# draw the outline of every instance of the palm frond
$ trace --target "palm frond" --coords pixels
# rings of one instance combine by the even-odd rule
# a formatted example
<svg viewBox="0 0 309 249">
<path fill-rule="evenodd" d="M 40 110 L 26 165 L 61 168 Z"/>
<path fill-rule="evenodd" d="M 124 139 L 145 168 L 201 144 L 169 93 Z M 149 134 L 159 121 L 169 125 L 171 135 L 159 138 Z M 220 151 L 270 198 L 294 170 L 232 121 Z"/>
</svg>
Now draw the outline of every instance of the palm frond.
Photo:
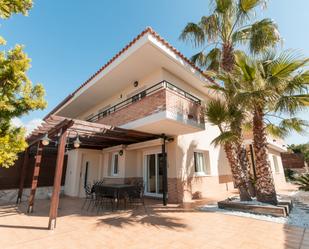
<svg viewBox="0 0 309 249">
<path fill-rule="evenodd" d="M 237 141 L 238 137 L 236 134 L 230 131 L 225 131 L 227 132 L 223 132 L 218 136 L 214 139 L 213 140 L 211 143 L 215 145 L 213 146 L 223 145 L 227 143 L 232 143 L 236 141 Z"/>
<path fill-rule="evenodd" d="M 265 1 L 257 0 L 239 0 L 239 1 L 238 5 L 240 10 L 244 13 L 247 13 L 254 9 L 255 7 L 261 4 L 265 5 L 266 3 Z"/>
<path fill-rule="evenodd" d="M 309 95 L 307 94 L 302 94 L 300 95 L 281 95 L 275 103 L 273 110 L 276 112 L 290 113 L 292 115 L 297 114 L 295 113 L 309 106 Z"/>
<path fill-rule="evenodd" d="M 308 191 L 309 191 L 309 174 L 307 173 L 305 174 L 304 174 L 296 178 L 295 181 L 296 184 L 299 185 L 299 190 Z"/>
<path fill-rule="evenodd" d="M 266 130 L 267 134 L 269 134 L 275 137 L 283 138 L 287 136 L 289 132 L 284 128 L 274 124 L 271 123 L 266 125 Z"/>
<path fill-rule="evenodd" d="M 215 0 L 216 6 L 215 11 L 219 13 L 224 14 L 228 12 L 230 10 L 231 10 L 233 4 L 233 0 Z"/>
<path fill-rule="evenodd" d="M 221 50 L 217 48 L 212 48 L 214 49 L 210 50 L 206 55 L 203 51 L 196 54 L 191 57 L 191 61 L 197 65 L 203 68 L 207 68 L 207 70 L 218 71 L 220 66 L 221 54 Z"/>
<path fill-rule="evenodd" d="M 220 31 L 219 22 L 218 16 L 215 14 L 213 14 L 209 16 L 203 16 L 200 21 L 199 24 L 199 25 L 202 29 L 208 41 L 211 42 L 216 41 L 218 37 Z"/>
<path fill-rule="evenodd" d="M 228 110 L 226 106 L 226 104 L 219 100 L 211 100 L 207 105 L 205 111 L 205 115 L 207 119 L 211 124 L 219 126 L 221 125 L 228 120 L 229 116 Z"/>
<path fill-rule="evenodd" d="M 297 118 L 294 117 L 292 118 L 283 119 L 280 123 L 279 126 L 284 128 L 289 131 L 296 131 L 298 133 L 304 133 L 309 126 L 308 122 L 305 120 L 304 120 Z"/>
<path fill-rule="evenodd" d="M 276 45 L 280 40 L 280 34 L 277 26 L 272 20 L 268 19 L 263 19 L 263 20 L 255 22 L 251 27 L 250 36 L 249 46 L 251 53 L 256 54 L 263 52 L 272 47 L 275 47 Z"/>
<path fill-rule="evenodd" d="M 191 22 L 186 25 L 179 38 L 180 40 L 187 41 L 191 41 L 194 46 L 197 47 L 198 47 L 204 44 L 206 39 L 203 29 L 197 24 Z"/>
</svg>

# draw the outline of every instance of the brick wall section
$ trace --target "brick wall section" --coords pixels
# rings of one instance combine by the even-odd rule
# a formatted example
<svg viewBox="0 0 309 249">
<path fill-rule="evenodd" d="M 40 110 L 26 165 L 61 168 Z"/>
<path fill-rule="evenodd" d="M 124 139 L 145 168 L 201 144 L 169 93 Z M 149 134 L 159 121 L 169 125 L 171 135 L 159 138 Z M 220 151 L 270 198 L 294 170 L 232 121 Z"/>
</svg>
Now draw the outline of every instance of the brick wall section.
<svg viewBox="0 0 309 249">
<path fill-rule="evenodd" d="M 299 169 L 303 168 L 305 167 L 304 156 L 300 153 L 281 153 L 282 163 L 284 168 Z"/>
<path fill-rule="evenodd" d="M 147 96 L 140 100 L 134 103 L 132 103 L 125 107 L 109 115 L 98 120 L 98 123 L 102 123 L 107 125 L 120 126 L 133 121 L 165 110 L 166 108 L 166 91 L 163 89 L 156 92 L 149 96 Z"/>
<path fill-rule="evenodd" d="M 178 114 L 184 114 L 186 119 L 189 114 L 189 119 L 190 119 L 204 123 L 201 112 L 202 108 L 201 106 L 187 99 L 171 90 L 167 89 L 162 89 L 134 103 L 132 103 L 125 107 L 105 117 L 104 117 L 97 121 L 98 123 L 102 123 L 107 125 L 120 126 L 128 123 L 148 116 L 153 114 L 167 110 L 173 113 Z"/>
</svg>

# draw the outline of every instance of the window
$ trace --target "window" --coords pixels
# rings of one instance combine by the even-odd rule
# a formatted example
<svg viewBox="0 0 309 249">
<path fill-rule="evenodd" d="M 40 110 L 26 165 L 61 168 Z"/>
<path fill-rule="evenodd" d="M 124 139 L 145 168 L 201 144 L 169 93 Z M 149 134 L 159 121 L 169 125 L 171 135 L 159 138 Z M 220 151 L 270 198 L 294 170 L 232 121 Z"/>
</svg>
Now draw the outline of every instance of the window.
<svg viewBox="0 0 309 249">
<path fill-rule="evenodd" d="M 274 165 L 275 173 L 279 173 L 279 168 L 277 156 L 273 155 L 273 161 Z"/>
<path fill-rule="evenodd" d="M 118 153 L 114 153 L 112 156 L 112 172 L 111 172 L 113 176 L 114 176 L 118 175 L 119 171 L 119 157 Z"/>
<path fill-rule="evenodd" d="M 199 174 L 204 174 L 209 175 L 210 173 L 210 166 L 208 160 L 206 165 L 205 154 L 206 153 L 200 152 L 194 152 L 194 162 L 195 172 Z"/>
</svg>

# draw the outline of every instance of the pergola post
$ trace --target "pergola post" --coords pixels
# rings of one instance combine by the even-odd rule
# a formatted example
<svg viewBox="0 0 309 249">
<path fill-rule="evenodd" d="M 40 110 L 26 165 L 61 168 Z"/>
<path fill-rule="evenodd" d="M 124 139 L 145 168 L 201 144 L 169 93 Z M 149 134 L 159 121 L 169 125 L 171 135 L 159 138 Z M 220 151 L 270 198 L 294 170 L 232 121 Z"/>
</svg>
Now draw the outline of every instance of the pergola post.
<svg viewBox="0 0 309 249">
<path fill-rule="evenodd" d="M 163 133 L 162 138 L 163 138 L 162 149 L 162 157 L 163 175 L 163 205 L 166 206 L 167 204 L 167 200 L 168 186 L 167 169 L 167 165 L 166 148 L 166 137 Z"/>
<path fill-rule="evenodd" d="M 23 192 L 25 177 L 26 179 L 26 174 L 28 166 L 29 158 L 29 149 L 30 149 L 29 147 L 25 150 L 24 155 L 23 162 L 21 171 L 19 187 L 18 195 L 16 203 L 19 204 L 21 201 Z"/>
<path fill-rule="evenodd" d="M 35 158 L 35 162 L 33 174 L 31 188 L 31 190 L 29 198 L 28 209 L 28 213 L 32 213 L 33 211 L 34 200 L 37 187 L 38 183 L 38 179 L 40 170 L 41 162 L 42 158 L 43 146 L 40 140 L 39 142 L 38 140 L 37 151 Z"/>
<path fill-rule="evenodd" d="M 61 181 L 62 175 L 63 165 L 65 150 L 67 134 L 67 130 L 65 128 L 65 130 L 61 132 L 61 135 L 59 139 L 59 143 L 57 157 L 55 173 L 54 180 L 53 193 L 52 193 L 50 209 L 49 216 L 48 230 L 53 230 L 56 226 L 56 221 L 59 202 L 59 198 L 61 186 Z"/>
</svg>

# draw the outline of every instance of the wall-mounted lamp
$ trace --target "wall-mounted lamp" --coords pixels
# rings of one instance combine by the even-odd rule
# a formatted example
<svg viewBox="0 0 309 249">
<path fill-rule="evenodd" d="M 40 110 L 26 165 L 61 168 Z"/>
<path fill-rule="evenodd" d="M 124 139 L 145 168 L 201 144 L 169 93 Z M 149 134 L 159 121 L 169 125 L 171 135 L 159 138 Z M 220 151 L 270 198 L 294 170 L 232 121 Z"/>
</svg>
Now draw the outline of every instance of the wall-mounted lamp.
<svg viewBox="0 0 309 249">
<path fill-rule="evenodd" d="M 123 154 L 123 150 L 120 150 L 119 153 L 120 156 L 124 155 Z"/>
<path fill-rule="evenodd" d="M 137 87 L 139 83 L 137 82 L 139 81 L 136 81 L 133 83 L 134 87 Z"/>
</svg>

